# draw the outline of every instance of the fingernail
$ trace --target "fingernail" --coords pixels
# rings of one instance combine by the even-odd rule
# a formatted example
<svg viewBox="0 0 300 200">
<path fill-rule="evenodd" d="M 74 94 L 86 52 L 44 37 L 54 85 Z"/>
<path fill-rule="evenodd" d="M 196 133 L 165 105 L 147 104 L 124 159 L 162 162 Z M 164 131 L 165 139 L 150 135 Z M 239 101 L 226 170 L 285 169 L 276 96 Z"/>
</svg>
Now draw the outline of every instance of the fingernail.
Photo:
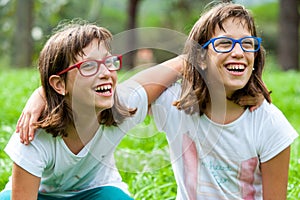
<svg viewBox="0 0 300 200">
<path fill-rule="evenodd" d="M 29 140 L 32 141 L 32 137 L 30 135 Z"/>
</svg>

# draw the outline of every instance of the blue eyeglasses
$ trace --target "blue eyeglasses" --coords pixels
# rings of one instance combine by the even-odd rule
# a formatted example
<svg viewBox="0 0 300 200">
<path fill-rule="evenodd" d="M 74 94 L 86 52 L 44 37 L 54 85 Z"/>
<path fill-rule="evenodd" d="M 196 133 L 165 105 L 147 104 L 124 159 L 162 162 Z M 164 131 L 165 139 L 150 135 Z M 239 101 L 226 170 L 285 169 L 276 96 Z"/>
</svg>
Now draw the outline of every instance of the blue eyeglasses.
<svg viewBox="0 0 300 200">
<path fill-rule="evenodd" d="M 214 51 L 215 51 L 219 53 L 226 53 L 230 52 L 234 48 L 236 43 L 238 43 L 241 45 L 240 46 L 244 52 L 257 52 L 260 48 L 260 46 L 262 39 L 258 37 L 250 36 L 244 37 L 237 40 L 232 38 L 221 36 L 223 37 L 219 37 L 213 38 L 208 41 L 201 47 L 206 48 L 207 48 L 210 43 L 212 44 Z"/>
</svg>

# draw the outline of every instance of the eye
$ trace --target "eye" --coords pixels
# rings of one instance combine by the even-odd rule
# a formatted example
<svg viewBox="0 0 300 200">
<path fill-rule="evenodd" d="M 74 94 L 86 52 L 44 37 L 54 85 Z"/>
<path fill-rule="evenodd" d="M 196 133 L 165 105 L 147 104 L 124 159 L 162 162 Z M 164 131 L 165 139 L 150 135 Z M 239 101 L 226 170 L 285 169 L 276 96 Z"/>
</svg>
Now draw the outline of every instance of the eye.
<svg viewBox="0 0 300 200">
<path fill-rule="evenodd" d="M 232 44 L 232 41 L 229 39 L 225 38 L 221 38 L 216 40 L 215 41 L 214 45 L 217 47 L 226 47 L 230 46 L 231 48 Z"/>
<path fill-rule="evenodd" d="M 255 41 L 251 38 L 247 38 L 243 40 L 242 39 L 242 44 L 243 48 L 248 49 L 253 49 L 255 45 Z"/>
<path fill-rule="evenodd" d="M 246 39 L 242 41 L 243 44 L 248 45 L 253 45 L 254 41 L 253 43 L 253 40 L 249 39 Z"/>
<path fill-rule="evenodd" d="M 106 59 L 105 61 L 105 65 L 108 69 L 109 68 L 113 65 L 113 59 L 114 58 L 110 57 Z"/>
<path fill-rule="evenodd" d="M 112 57 L 108 57 L 105 61 L 105 66 L 110 70 L 118 70 L 120 67 L 120 61 L 118 57 L 116 56 L 110 56 Z"/>
<path fill-rule="evenodd" d="M 80 70 L 85 71 L 91 71 L 95 69 L 96 67 L 97 69 L 97 62 L 93 61 L 85 61 L 87 62 L 83 62 L 80 66 Z"/>
</svg>

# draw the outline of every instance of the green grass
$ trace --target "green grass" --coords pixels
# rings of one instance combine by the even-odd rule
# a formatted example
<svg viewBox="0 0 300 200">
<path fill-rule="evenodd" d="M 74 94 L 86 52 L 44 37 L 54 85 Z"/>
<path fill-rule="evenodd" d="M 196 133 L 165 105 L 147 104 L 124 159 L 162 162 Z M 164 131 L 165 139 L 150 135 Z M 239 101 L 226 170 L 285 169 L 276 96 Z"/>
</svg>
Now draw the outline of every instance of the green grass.
<svg viewBox="0 0 300 200">
<path fill-rule="evenodd" d="M 0 171 L 0 190 L 2 189 L 7 181 L 9 176 L 11 172 L 11 162 L 3 151 L 4 148 L 10 136 L 15 130 L 15 125 L 22 110 L 28 98 L 35 88 L 39 86 L 39 76 L 37 70 L 22 70 L 0 69 L 0 107 Z"/>
<path fill-rule="evenodd" d="M 123 139 L 116 152 L 116 157 L 117 165 L 125 182 L 129 183 L 129 188 L 131 192 L 137 200 L 148 199 L 175 199 L 176 191 L 176 186 L 169 159 L 167 142 L 164 134 L 157 131 L 150 116 L 143 123 L 131 130 L 127 136 Z M 35 88 L 39 86 L 39 79 L 38 72 L 32 69 L 22 70 L 0 69 L 1 76 L 0 77 L 0 150 L 0 191 L 4 187 L 11 172 L 11 162 L 3 151 L 5 145 L 14 129 L 19 116 L 26 101 Z M 299 133 L 300 131 L 300 120 L 299 116 L 300 110 L 300 83 L 300 72 L 281 72 L 277 70 L 267 70 L 264 75 L 264 79 L 272 93 L 273 103 L 280 108 Z M 288 189 L 288 199 L 292 200 L 296 199 L 300 199 L 300 167 L 299 138 L 292 146 L 290 169 L 290 175 Z"/>
<path fill-rule="evenodd" d="M 300 134 L 300 119 L 299 115 L 300 111 L 300 78 L 300 73 L 292 71 L 283 73 L 284 72 L 273 71 L 266 71 L 264 78 L 264 80 L 272 92 L 271 96 L 274 104 L 279 107 L 296 130 Z M 300 151 L 299 153 L 300 142 L 299 138 L 292 144 L 290 168 L 289 175 L 288 195 L 288 199 L 293 200 L 300 199 Z"/>
</svg>

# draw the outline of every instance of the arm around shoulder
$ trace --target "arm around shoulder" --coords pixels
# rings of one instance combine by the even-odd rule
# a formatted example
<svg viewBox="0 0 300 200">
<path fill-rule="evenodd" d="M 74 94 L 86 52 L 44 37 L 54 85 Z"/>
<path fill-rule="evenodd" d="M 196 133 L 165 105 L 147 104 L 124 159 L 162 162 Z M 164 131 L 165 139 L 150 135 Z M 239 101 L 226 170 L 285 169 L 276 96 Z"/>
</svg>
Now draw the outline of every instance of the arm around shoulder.
<svg viewBox="0 0 300 200">
<path fill-rule="evenodd" d="M 132 79 L 136 81 L 143 86 L 146 91 L 148 98 L 148 104 L 151 104 L 164 90 L 178 79 L 181 75 L 181 73 L 183 66 L 184 57 L 182 56 L 178 56 L 176 57 L 171 59 L 164 62 L 153 67 L 151 67 L 138 73 L 131 78 Z"/>
<path fill-rule="evenodd" d="M 20 133 L 20 141 L 23 143 L 28 144 L 34 137 L 35 128 L 34 123 L 36 123 L 42 112 L 45 108 L 46 104 L 44 91 L 43 91 L 42 87 L 38 87 L 32 94 L 28 100 L 17 123 L 16 128 L 16 132 Z"/>
</svg>

